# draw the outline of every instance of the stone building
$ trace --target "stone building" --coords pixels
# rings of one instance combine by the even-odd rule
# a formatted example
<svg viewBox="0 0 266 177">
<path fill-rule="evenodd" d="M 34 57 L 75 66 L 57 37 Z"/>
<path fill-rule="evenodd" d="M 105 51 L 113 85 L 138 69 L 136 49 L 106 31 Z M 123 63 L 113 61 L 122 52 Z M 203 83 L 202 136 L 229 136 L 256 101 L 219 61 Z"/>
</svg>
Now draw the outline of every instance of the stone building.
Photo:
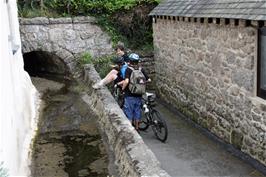
<svg viewBox="0 0 266 177">
<path fill-rule="evenodd" d="M 249 155 L 266 166 L 266 0 L 255 1 L 235 0 L 165 0 L 156 7 L 150 14 L 153 19 L 153 23 L 155 55 L 155 64 L 157 91 L 161 97 L 167 102 L 180 110 L 196 122 L 226 142 L 232 144 L 237 148 Z"/>
</svg>

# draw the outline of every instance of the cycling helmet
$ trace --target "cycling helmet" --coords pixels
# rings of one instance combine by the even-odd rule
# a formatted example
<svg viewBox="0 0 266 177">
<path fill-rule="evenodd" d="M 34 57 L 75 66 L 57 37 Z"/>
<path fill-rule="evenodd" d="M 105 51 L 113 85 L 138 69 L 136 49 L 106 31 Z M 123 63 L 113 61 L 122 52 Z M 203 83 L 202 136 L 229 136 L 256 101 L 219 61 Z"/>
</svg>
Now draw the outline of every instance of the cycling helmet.
<svg viewBox="0 0 266 177">
<path fill-rule="evenodd" d="M 122 57 L 114 57 L 112 61 L 113 61 L 114 64 L 123 64 L 124 62 L 124 58 Z"/>
<path fill-rule="evenodd" d="M 138 57 L 140 56 L 134 53 L 133 53 L 129 55 L 129 60 L 134 62 L 138 62 L 140 58 Z"/>
</svg>

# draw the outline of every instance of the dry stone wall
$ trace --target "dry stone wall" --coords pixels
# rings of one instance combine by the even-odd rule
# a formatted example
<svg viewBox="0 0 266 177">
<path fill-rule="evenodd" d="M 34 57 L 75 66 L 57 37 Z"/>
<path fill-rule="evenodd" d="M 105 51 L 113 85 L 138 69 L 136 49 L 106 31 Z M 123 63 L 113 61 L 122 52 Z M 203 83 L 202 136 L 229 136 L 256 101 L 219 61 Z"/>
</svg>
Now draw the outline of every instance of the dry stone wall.
<svg viewBox="0 0 266 177">
<path fill-rule="evenodd" d="M 266 100 L 256 97 L 256 92 L 257 34 L 257 30 L 253 27 L 249 27 L 220 24 L 210 24 L 168 20 L 161 19 L 157 19 L 156 23 L 153 23 L 155 52 L 155 65 L 157 90 L 160 96 L 168 103 L 181 110 L 195 121 L 228 143 L 230 143 L 257 160 L 266 166 Z"/>
</svg>

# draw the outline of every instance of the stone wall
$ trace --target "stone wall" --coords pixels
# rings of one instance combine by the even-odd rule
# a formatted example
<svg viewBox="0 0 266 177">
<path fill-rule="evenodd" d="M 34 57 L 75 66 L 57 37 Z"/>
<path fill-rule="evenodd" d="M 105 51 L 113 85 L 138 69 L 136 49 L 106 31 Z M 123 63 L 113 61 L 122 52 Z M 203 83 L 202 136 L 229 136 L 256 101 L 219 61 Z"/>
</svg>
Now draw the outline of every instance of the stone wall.
<svg viewBox="0 0 266 177">
<path fill-rule="evenodd" d="M 99 121 L 98 119 L 99 126 L 102 131 L 107 137 L 107 142 L 111 151 L 114 152 L 115 162 L 109 162 L 114 163 L 118 166 L 119 176 L 124 177 L 124 176 L 137 177 L 143 176 L 163 177 L 167 177 L 169 176 L 165 171 L 161 169 L 160 164 L 153 153 L 145 144 L 139 134 L 135 131 L 130 122 L 126 117 L 116 102 L 107 88 L 97 90 L 91 89 L 83 96 L 83 100 L 90 106 L 93 108 L 98 115 Z M 83 80 L 89 88 L 98 80 L 100 79 L 98 74 L 95 70 L 90 64 L 85 67 L 84 73 Z"/>
<path fill-rule="evenodd" d="M 156 23 L 153 23 L 155 52 L 155 60 L 156 82 L 158 94 L 167 102 L 182 111 L 196 122 L 228 143 L 230 143 L 242 151 L 266 165 L 266 100 L 256 97 L 257 49 L 257 29 L 253 27 L 245 27 L 240 22 L 239 26 L 221 24 L 193 22 L 161 19 L 156 19 Z"/>
<path fill-rule="evenodd" d="M 66 64 L 70 72 L 74 72 L 77 65 L 77 59 L 85 52 L 91 53 L 92 57 L 97 57 L 111 54 L 113 51 L 111 42 L 111 38 L 96 24 L 96 19 L 92 17 L 84 17 L 62 18 L 55 18 L 37 17 L 32 19 L 20 18 L 20 29 L 22 44 L 22 52 L 25 54 L 34 51 L 42 51 L 54 54 L 63 60 Z"/>
<path fill-rule="evenodd" d="M 152 82 L 148 83 L 147 84 L 147 89 L 150 90 L 155 90 L 156 86 L 155 85 L 155 67 L 154 56 L 152 55 L 140 55 L 141 60 L 140 64 L 145 70 L 145 71 L 150 78 L 151 78 Z"/>
</svg>

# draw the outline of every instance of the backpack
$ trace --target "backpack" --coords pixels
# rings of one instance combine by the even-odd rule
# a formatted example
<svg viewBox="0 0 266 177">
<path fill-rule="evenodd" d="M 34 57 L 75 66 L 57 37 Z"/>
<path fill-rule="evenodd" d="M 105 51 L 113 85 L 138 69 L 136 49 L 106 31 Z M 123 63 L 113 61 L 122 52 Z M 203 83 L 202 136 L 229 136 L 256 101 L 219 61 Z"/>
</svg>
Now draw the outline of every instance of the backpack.
<svg viewBox="0 0 266 177">
<path fill-rule="evenodd" d="M 131 67 L 129 67 L 132 71 L 132 72 L 129 79 L 129 89 L 132 94 L 137 94 L 141 95 L 145 93 L 146 91 L 146 79 L 142 71 L 141 72 L 141 68 L 135 69 Z"/>
</svg>

